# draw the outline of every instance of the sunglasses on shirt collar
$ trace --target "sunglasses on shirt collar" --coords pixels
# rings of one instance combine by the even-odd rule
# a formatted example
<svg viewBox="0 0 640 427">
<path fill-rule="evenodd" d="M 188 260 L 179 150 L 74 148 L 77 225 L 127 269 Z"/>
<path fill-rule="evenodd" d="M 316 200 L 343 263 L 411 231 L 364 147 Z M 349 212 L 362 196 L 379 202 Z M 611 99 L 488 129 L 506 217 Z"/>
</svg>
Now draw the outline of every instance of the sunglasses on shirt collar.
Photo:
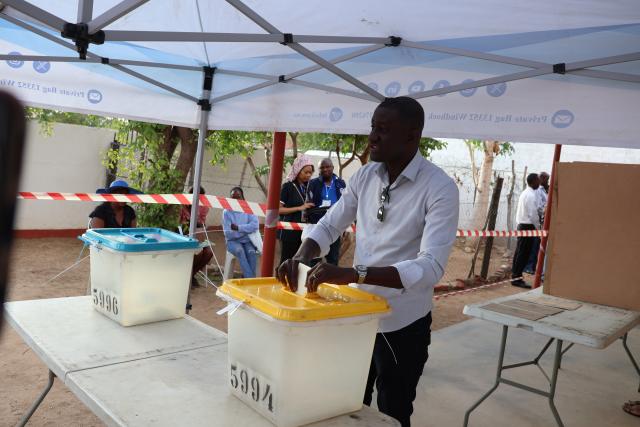
<svg viewBox="0 0 640 427">
<path fill-rule="evenodd" d="M 390 200 L 390 185 L 389 185 L 382 189 L 382 190 L 380 194 L 379 201 L 380 205 L 377 212 L 377 219 L 381 222 L 383 222 L 385 217 L 385 203 L 389 204 Z"/>
</svg>

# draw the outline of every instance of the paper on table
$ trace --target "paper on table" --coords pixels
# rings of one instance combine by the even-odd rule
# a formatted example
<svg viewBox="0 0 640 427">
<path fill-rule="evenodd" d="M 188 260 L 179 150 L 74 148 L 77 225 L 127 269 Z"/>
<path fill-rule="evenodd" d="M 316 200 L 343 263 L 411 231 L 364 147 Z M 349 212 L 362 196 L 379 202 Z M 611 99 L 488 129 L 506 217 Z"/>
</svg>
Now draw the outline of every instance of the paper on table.
<svg viewBox="0 0 640 427">
<path fill-rule="evenodd" d="M 298 269 L 297 288 L 296 293 L 299 295 L 305 296 L 307 292 L 306 283 L 308 273 L 311 268 L 304 264 L 300 263 L 298 265 Z"/>
</svg>

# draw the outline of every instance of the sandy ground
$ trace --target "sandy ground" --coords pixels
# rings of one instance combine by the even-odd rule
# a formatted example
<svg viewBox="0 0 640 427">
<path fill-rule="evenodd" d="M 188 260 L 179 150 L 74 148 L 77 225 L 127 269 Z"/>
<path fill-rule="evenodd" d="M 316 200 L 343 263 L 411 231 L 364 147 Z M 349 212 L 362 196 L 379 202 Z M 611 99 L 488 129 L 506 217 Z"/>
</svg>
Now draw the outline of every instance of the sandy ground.
<svg viewBox="0 0 640 427">
<path fill-rule="evenodd" d="M 33 239 L 16 241 L 12 256 L 10 289 L 7 297 L 9 301 L 85 295 L 89 274 L 88 259 L 55 280 L 48 280 L 74 263 L 78 258 L 82 245 L 77 239 Z M 4 374 L 0 384 L 0 426 L 14 426 L 46 383 L 47 371 L 45 366 L 5 321 L 0 336 L 0 371 Z M 30 426 L 103 426 L 102 422 L 94 415 L 63 385 L 57 382 L 30 422 Z M 521 291 L 508 285 L 501 285 L 466 294 L 452 296 L 435 301 L 433 315 L 433 329 L 436 330 L 465 320 L 462 310 L 465 304 L 478 302 Z M 217 316 L 215 312 L 225 304 L 216 297 L 214 287 L 199 287 L 192 292 L 193 316 L 212 326 L 226 331 L 226 317 Z M 468 257 L 454 253 L 450 265 L 451 271 L 468 271 Z M 215 251 L 220 261 L 224 261 L 224 244 L 218 233 L 213 240 L 217 243 Z M 348 255 L 343 262 L 351 262 Z"/>
</svg>

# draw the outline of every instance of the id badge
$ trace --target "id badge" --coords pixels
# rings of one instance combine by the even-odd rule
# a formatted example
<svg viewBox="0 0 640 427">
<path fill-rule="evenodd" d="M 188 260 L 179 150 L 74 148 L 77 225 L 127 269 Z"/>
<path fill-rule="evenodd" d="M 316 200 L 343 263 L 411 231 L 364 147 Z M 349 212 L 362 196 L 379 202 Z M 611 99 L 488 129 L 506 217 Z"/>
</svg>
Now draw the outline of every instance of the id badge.
<svg viewBox="0 0 640 427">
<path fill-rule="evenodd" d="M 321 207 L 330 207 L 331 205 L 331 200 L 328 200 L 326 199 L 322 201 Z"/>
</svg>

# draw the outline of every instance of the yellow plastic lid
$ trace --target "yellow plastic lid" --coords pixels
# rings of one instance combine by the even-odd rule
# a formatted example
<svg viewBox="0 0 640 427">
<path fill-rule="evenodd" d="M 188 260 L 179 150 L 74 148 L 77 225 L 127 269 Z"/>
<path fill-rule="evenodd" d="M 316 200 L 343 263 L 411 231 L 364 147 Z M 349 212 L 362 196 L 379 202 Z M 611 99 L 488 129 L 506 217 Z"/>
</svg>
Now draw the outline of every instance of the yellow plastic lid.
<svg viewBox="0 0 640 427">
<path fill-rule="evenodd" d="M 317 294 L 308 294 L 304 297 L 289 290 L 273 277 L 260 278 L 227 280 L 218 291 L 259 311 L 279 320 L 297 322 L 313 321 L 376 314 L 382 314 L 390 311 L 389 306 L 384 298 L 352 287 L 327 284 L 320 284 Z"/>
</svg>

